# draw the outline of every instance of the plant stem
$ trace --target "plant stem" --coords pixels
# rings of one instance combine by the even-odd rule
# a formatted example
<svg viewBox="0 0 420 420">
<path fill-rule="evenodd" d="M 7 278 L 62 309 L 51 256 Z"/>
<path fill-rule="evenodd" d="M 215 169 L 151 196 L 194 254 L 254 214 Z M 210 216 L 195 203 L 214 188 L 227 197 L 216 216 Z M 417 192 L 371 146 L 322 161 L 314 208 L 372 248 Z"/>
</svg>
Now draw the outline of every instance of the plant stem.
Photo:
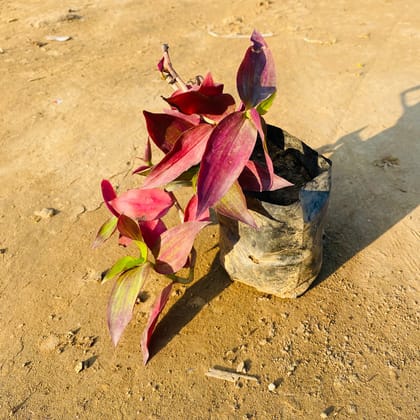
<svg viewBox="0 0 420 420">
<path fill-rule="evenodd" d="M 164 72 L 167 73 L 165 77 L 169 84 L 173 86 L 175 90 L 178 88 L 185 92 L 188 90 L 188 87 L 175 70 L 171 62 L 169 55 L 169 48 L 168 44 L 163 44 L 162 46 L 164 62 L 163 61 Z"/>
</svg>

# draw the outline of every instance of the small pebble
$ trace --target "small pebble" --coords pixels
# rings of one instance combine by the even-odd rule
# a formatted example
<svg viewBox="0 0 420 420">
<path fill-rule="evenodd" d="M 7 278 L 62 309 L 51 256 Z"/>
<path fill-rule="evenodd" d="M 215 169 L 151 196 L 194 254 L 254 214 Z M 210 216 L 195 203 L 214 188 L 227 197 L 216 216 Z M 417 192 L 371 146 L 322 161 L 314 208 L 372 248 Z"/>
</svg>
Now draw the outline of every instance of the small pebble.
<svg viewBox="0 0 420 420">
<path fill-rule="evenodd" d="M 327 408 L 322 412 L 321 411 L 320 417 L 325 419 L 326 418 L 330 416 L 334 411 L 334 406 L 331 406 Z"/>
<path fill-rule="evenodd" d="M 84 280 L 88 282 L 100 282 L 102 281 L 104 276 L 103 276 L 101 271 L 98 271 L 93 269 L 89 269 L 84 275 L 82 278 Z"/>
<path fill-rule="evenodd" d="M 52 217 L 58 213 L 56 209 L 52 208 L 44 208 L 42 209 L 34 212 L 35 219 L 36 221 L 40 221 L 42 219 L 47 219 Z"/>
<path fill-rule="evenodd" d="M 78 362 L 75 366 L 74 369 L 76 373 L 79 373 L 84 370 L 85 366 L 83 361 Z"/>
<path fill-rule="evenodd" d="M 268 386 L 268 390 L 271 392 L 275 391 L 277 387 L 275 383 L 270 383 Z"/>
<path fill-rule="evenodd" d="M 357 414 L 357 406 L 354 404 L 349 404 L 348 408 L 347 409 L 348 413 L 351 414 Z"/>
<path fill-rule="evenodd" d="M 399 379 L 398 370 L 394 368 L 390 368 L 389 371 L 389 375 L 393 380 L 397 380 Z"/>
<path fill-rule="evenodd" d="M 46 39 L 51 41 L 64 42 L 72 39 L 72 37 L 70 36 L 61 36 L 49 35 L 51 36 L 46 36 Z"/>
<path fill-rule="evenodd" d="M 242 361 L 237 365 L 236 370 L 236 372 L 242 373 L 246 373 L 245 363 Z"/>
</svg>

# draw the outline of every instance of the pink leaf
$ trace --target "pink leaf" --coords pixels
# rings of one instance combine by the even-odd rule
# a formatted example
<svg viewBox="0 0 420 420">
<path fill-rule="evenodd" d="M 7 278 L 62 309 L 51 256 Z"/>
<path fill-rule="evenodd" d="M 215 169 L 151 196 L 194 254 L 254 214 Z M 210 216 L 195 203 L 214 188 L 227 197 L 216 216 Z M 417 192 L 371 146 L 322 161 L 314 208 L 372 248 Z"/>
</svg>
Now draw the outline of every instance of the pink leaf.
<svg viewBox="0 0 420 420">
<path fill-rule="evenodd" d="M 153 251 L 162 233 L 167 230 L 167 229 L 164 223 L 161 219 L 156 219 L 156 220 L 140 222 L 140 228 L 144 241 L 150 250 L 151 249 Z"/>
<path fill-rule="evenodd" d="M 117 197 L 116 193 L 111 183 L 107 180 L 102 180 L 101 184 L 101 188 L 103 197 L 105 204 L 110 211 L 113 215 L 118 217 L 119 216 L 118 212 L 114 209 L 110 202 Z"/>
<path fill-rule="evenodd" d="M 195 125 L 193 123 L 177 116 L 171 115 L 167 113 L 151 113 L 147 111 L 143 111 L 146 122 L 147 130 L 150 137 L 159 149 L 161 149 L 164 153 L 168 153 L 176 142 L 182 133 Z"/>
<path fill-rule="evenodd" d="M 148 322 L 143 334 L 141 342 L 142 351 L 144 364 L 146 364 L 149 359 L 150 354 L 149 351 L 149 347 L 151 338 L 157 323 L 158 319 L 168 300 L 171 292 L 173 283 L 171 283 L 163 289 L 160 294 L 157 298 L 152 308 L 150 313 Z"/>
<path fill-rule="evenodd" d="M 163 72 L 165 67 L 164 65 L 164 61 L 165 61 L 164 57 L 162 57 L 157 64 L 157 67 L 160 72 Z"/>
<path fill-rule="evenodd" d="M 120 214 L 124 214 L 129 217 L 133 218 L 137 218 L 141 220 L 151 220 L 163 217 L 174 203 L 171 195 L 166 192 L 159 189 L 132 189 L 125 192 L 110 202 L 110 205 Z"/>
<path fill-rule="evenodd" d="M 200 230 L 205 226 L 209 224 L 209 222 L 190 221 L 176 226 L 162 233 L 160 242 L 154 251 L 154 256 L 156 254 L 155 271 L 162 274 L 173 274 L 182 268 L 186 263 L 196 237 Z"/>
<path fill-rule="evenodd" d="M 257 134 L 254 124 L 241 112 L 234 112 L 222 120 L 213 131 L 209 139 L 200 167 L 197 185 L 198 202 L 197 215 L 199 216 L 207 209 L 213 205 L 223 197 L 229 189 L 233 183 L 238 178 L 250 156 L 255 145 Z"/>
<path fill-rule="evenodd" d="M 138 295 L 149 273 L 150 267 L 150 263 L 145 264 L 134 268 L 124 272 L 117 280 L 111 294 L 107 311 L 108 325 L 112 340 L 115 346 L 117 345 L 125 328 L 131 320 L 133 308 Z"/>
<path fill-rule="evenodd" d="M 149 188 L 160 186 L 172 181 L 184 172 L 201 161 L 204 152 L 210 135 L 213 129 L 212 125 L 206 124 L 200 124 L 183 133 L 172 149 L 152 170 L 146 178 L 142 187 Z"/>
<path fill-rule="evenodd" d="M 198 199 L 197 195 L 193 195 L 189 202 L 188 203 L 185 209 L 184 216 L 184 222 L 191 221 L 210 221 L 210 213 L 208 209 L 198 218 L 197 217 L 197 213 Z"/>
<path fill-rule="evenodd" d="M 293 184 L 281 177 L 274 174 L 271 185 L 270 187 L 270 176 L 269 172 L 267 168 L 255 162 L 250 160 L 246 165 L 238 180 L 243 190 L 248 191 L 272 191 L 280 189 L 286 187 L 292 186 Z"/>
<path fill-rule="evenodd" d="M 237 75 L 237 87 L 240 98 L 248 109 L 256 106 L 271 95 L 276 91 L 276 77 L 274 63 L 271 52 L 261 34 L 254 30 L 251 37 L 253 45 L 249 47 L 239 68 Z"/>
<path fill-rule="evenodd" d="M 256 222 L 247 208 L 246 199 L 239 184 L 236 180 L 228 191 L 223 197 L 214 207 L 217 212 L 232 219 L 240 221 L 249 225 L 255 228 L 257 228 Z"/>
</svg>

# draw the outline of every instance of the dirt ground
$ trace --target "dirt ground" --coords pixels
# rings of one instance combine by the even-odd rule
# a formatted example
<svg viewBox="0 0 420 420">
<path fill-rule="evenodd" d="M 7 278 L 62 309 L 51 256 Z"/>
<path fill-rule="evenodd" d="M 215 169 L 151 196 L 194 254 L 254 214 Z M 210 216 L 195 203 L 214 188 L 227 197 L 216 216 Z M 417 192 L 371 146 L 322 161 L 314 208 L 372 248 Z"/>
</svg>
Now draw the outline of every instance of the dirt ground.
<svg viewBox="0 0 420 420">
<path fill-rule="evenodd" d="M 0 419 L 294 419 L 299 418 L 420 419 L 419 394 L 420 389 L 418 311 L 419 291 L 420 103 L 420 2 L 413 0 L 320 1 L 273 0 L 193 1 L 80 0 L 76 2 L 2 0 L 0 4 Z M 302 297 L 292 301 L 268 296 L 230 281 L 217 260 L 217 226 L 212 226 L 199 237 L 197 279 L 191 288 L 177 287 L 156 332 L 151 361 L 143 367 L 139 343 L 151 298 L 136 307 L 133 321 L 114 350 L 106 327 L 105 310 L 112 284 L 99 285 L 98 278 L 123 252 L 113 242 L 95 251 L 90 246 L 98 228 L 109 214 L 101 204 L 100 181 L 105 177 L 123 189 L 140 181 L 129 173 L 137 164 L 147 136 L 141 110 L 159 112 L 164 105 L 160 97 L 170 92 L 155 69 L 162 42 L 168 42 L 178 71 L 187 77 L 211 71 L 236 96 L 235 75 L 253 27 L 266 34 L 276 62 L 279 93 L 266 121 L 284 128 L 333 159 L 333 188 L 325 239 L 325 262 L 317 283 Z M 227 382 L 204 375 L 213 366 L 234 370 L 241 364 L 260 381 Z M 54 208 L 57 214 L 46 218 L 36 215 L 43 208 Z M 46 38 L 53 36 L 71 36 L 62 42 Z"/>
</svg>

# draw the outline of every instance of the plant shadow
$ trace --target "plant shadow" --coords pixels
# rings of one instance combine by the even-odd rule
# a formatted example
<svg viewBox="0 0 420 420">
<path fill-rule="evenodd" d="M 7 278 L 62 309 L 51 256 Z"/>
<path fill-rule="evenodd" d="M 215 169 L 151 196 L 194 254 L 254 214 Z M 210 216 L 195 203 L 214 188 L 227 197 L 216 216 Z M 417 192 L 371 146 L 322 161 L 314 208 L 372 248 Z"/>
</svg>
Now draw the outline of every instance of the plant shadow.
<svg viewBox="0 0 420 420">
<path fill-rule="evenodd" d="M 208 273 L 203 277 L 187 288 L 184 294 L 168 311 L 158 324 L 153 334 L 153 340 L 151 344 L 150 357 L 151 358 L 169 343 L 181 330 L 185 326 L 200 312 L 204 305 L 208 303 L 225 290 L 231 283 L 231 281 L 219 262 L 219 254 L 217 254 L 213 261 Z"/>
<path fill-rule="evenodd" d="M 330 158 L 333 162 L 333 185 L 326 229 L 326 236 L 323 267 L 314 287 L 333 273 L 355 255 L 373 242 L 404 218 L 418 206 L 420 201 L 419 183 L 420 175 L 420 84 L 404 91 L 400 95 L 403 112 L 395 125 L 363 141 L 361 134 L 365 127 L 343 136 L 336 143 L 324 146 L 318 151 L 322 153 L 331 153 Z"/>
</svg>

